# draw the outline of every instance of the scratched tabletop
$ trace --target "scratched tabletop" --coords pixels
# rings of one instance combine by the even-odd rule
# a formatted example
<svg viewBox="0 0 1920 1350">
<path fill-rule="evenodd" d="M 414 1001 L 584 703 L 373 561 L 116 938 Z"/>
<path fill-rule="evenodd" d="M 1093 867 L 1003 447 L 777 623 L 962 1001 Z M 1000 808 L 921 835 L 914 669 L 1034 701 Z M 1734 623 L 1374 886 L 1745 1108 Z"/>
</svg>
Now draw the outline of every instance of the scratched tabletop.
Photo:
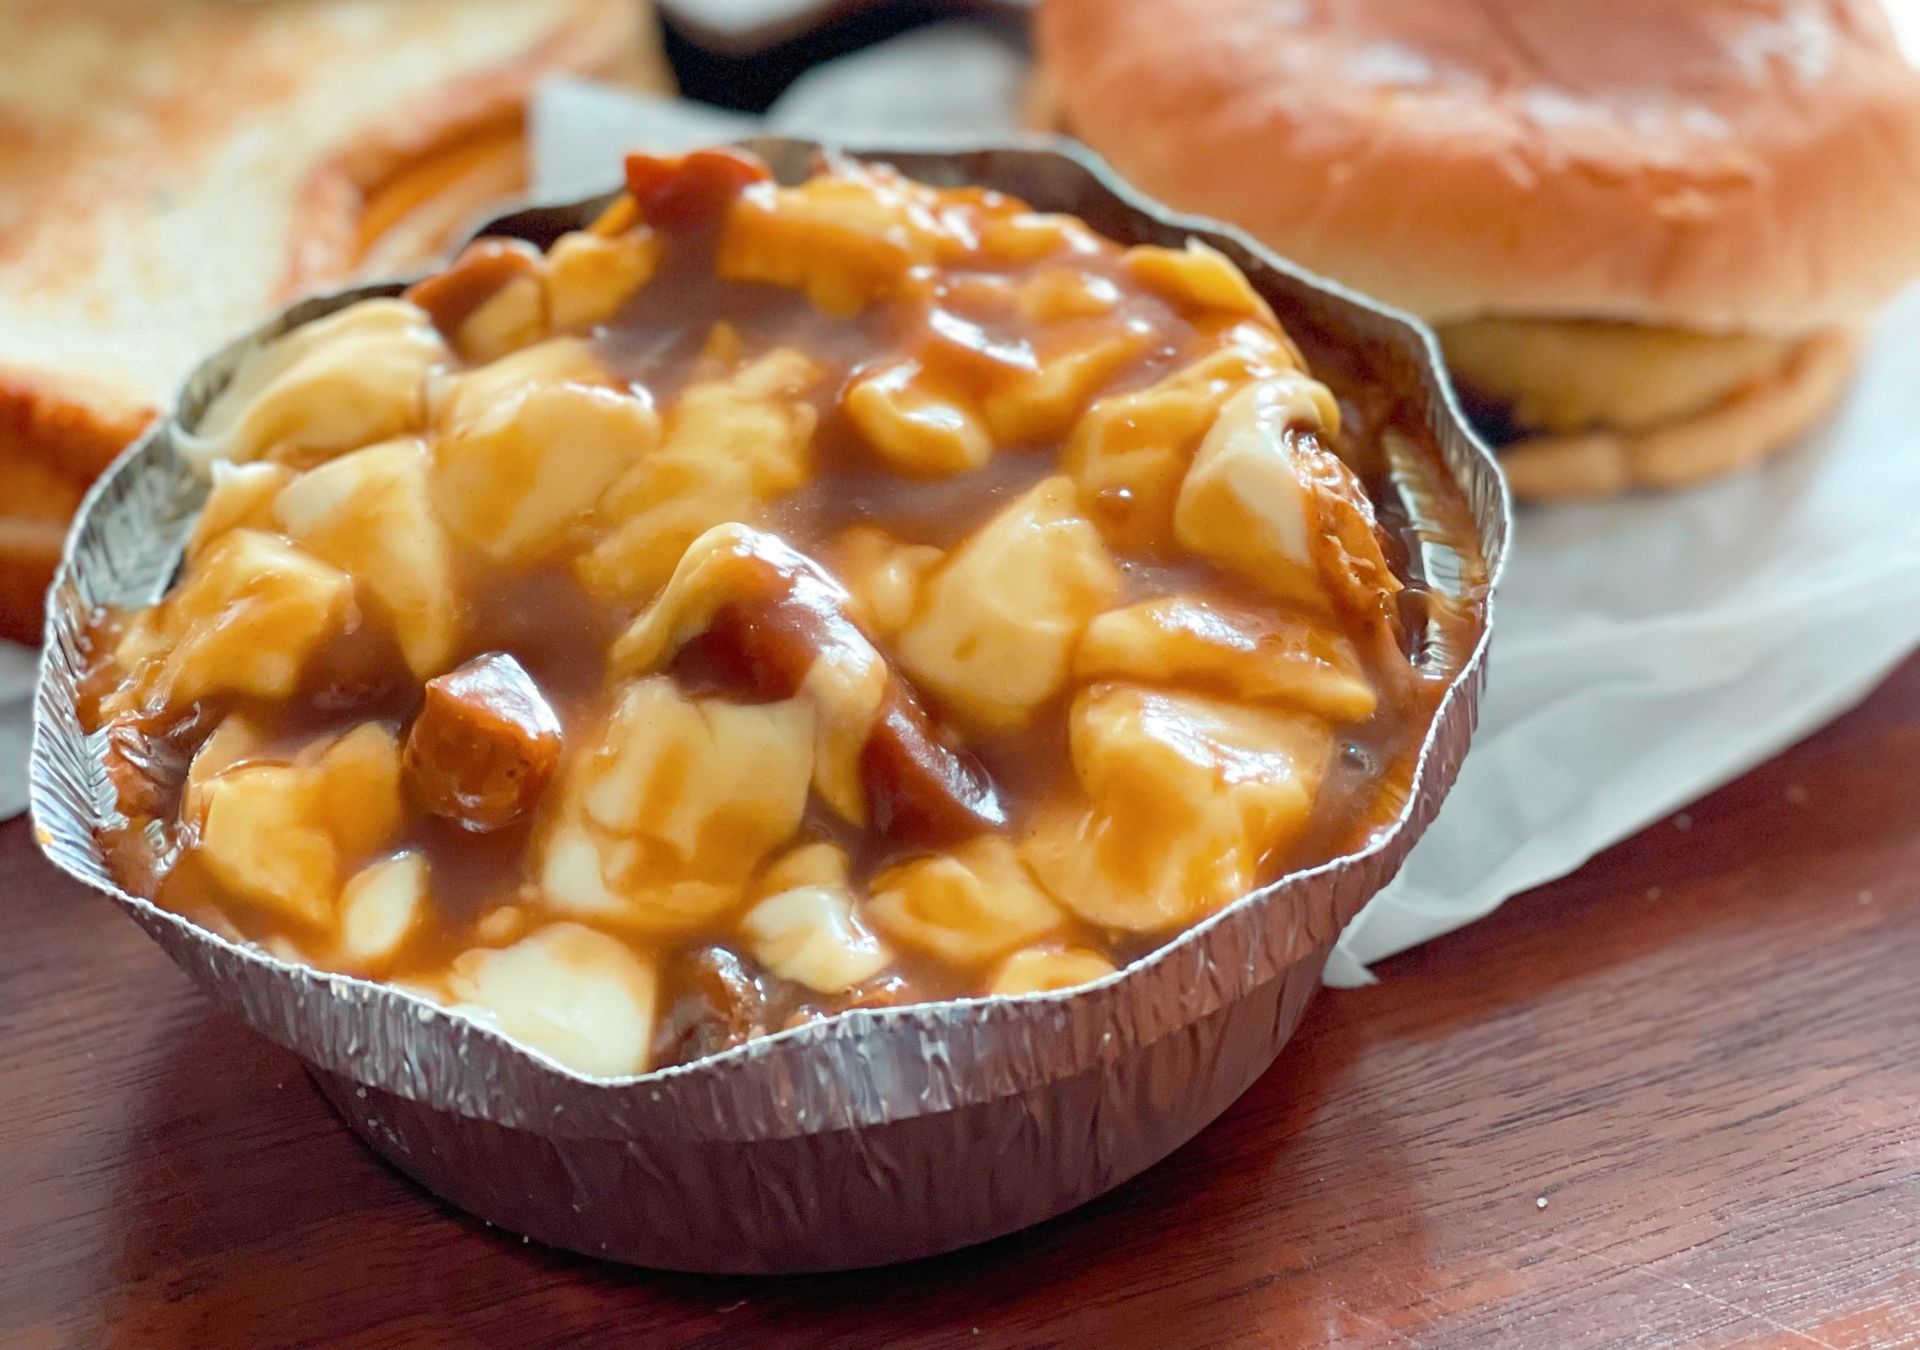
<svg viewBox="0 0 1920 1350">
<path fill-rule="evenodd" d="M 9 936 L 0 953 L 0 1348 L 599 1347 L 1123 1347 L 1736 1345 L 1920 1346 L 1920 660 L 1853 714 L 1763 768 L 1471 928 L 1383 964 L 1376 988 L 1323 992 L 1291 1047 L 1241 1101 L 1173 1158 L 1079 1212 L 977 1249 L 886 1271 L 791 1279 L 693 1278 L 627 1270 L 540 1248 L 466 1218 L 380 1164 L 331 1116 L 295 1059 L 215 1011 L 115 906 L 55 876 L 18 820 L 0 828 L 0 874 Z"/>
</svg>

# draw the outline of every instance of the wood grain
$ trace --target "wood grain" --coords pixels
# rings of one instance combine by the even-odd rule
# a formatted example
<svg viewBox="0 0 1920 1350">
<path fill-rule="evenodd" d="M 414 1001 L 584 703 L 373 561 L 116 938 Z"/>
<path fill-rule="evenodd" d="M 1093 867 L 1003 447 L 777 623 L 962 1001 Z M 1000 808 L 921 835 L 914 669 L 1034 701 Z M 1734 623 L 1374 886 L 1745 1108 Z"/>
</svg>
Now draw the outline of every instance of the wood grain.
<svg viewBox="0 0 1920 1350">
<path fill-rule="evenodd" d="M 0 954 L 0 1347 L 421 1347 L 432 1346 L 1168 1347 L 1354 1345 L 1577 1347 L 1656 1344 L 1920 1346 L 1920 773 L 1920 661 L 1854 714 L 1784 757 L 1471 929 L 1386 964 L 1378 988 L 1323 994 L 1293 1048 L 1222 1120 L 1166 1163 L 1081 1212 L 981 1249 L 886 1272 L 790 1280 L 692 1279 L 616 1269 L 529 1246 L 464 1218 L 383 1168 L 328 1114 L 295 1060 L 215 1013 L 128 920 L 43 865 L 19 821 L 0 829 L 0 866 L 12 934 Z"/>
</svg>

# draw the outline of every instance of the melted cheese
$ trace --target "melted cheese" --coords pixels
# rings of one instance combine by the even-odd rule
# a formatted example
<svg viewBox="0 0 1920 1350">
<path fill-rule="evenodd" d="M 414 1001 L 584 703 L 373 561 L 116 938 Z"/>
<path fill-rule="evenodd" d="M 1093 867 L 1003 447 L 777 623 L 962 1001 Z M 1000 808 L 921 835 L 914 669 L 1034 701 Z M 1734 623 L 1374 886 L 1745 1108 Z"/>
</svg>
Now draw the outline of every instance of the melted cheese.
<svg viewBox="0 0 1920 1350">
<path fill-rule="evenodd" d="M 1327 724 L 1306 714 L 1243 707 L 1195 696 L 1118 684 L 1096 686 L 1076 699 L 1072 722 L 1072 757 L 1086 805 L 1061 804 L 1047 814 L 1024 844 L 1023 855 L 1050 894 L 1091 923 L 1133 931 L 1160 931 L 1192 923 L 1246 893 L 1261 879 L 1263 863 L 1304 831 L 1332 745 Z"/>
<path fill-rule="evenodd" d="M 1036 884 L 1008 839 L 990 835 L 978 837 L 948 852 L 907 862 L 876 876 L 864 914 L 881 932 L 901 945 L 926 952 L 959 967 L 977 966 L 1056 931 L 1063 924 L 1063 913 Z"/>
<path fill-rule="evenodd" d="M 182 454 L 205 474 L 215 460 L 245 462 L 275 453 L 307 462 L 421 429 L 425 419 L 425 385 L 429 371 L 452 358 L 427 315 L 417 307 L 396 299 L 373 299 L 355 304 L 256 348 L 238 365 L 228 385 L 209 407 L 192 434 L 181 436 Z"/>
<path fill-rule="evenodd" d="M 617 940 L 577 923 L 554 923 L 504 949 L 475 949 L 455 958 L 447 983 L 460 1011 L 494 1022 L 509 1036 L 584 1074 L 610 1078 L 639 1073 L 649 1064 L 658 982 L 654 967 Z"/>
<path fill-rule="evenodd" d="M 576 759 L 565 804 L 542 844 L 541 882 L 548 902 L 566 912 L 603 917 L 644 929 L 678 929 L 703 923 L 740 898 L 747 880 L 766 855 L 792 837 L 799 825 L 813 772 L 814 719 L 810 706 L 798 700 L 754 705 L 688 697 L 667 677 L 651 677 L 629 687 L 600 739 Z"/>
<path fill-rule="evenodd" d="M 287 535 L 318 557 L 347 573 L 377 601 L 411 670 L 423 680 L 441 673 L 451 665 L 458 633 L 455 583 L 448 539 L 434 512 L 424 448 L 409 438 L 353 452 L 306 473 L 282 489 L 273 502 L 273 516 Z"/>
<path fill-rule="evenodd" d="M 593 513 L 606 489 L 660 442 L 660 421 L 649 400 L 640 394 L 572 384 L 531 384 L 439 432 L 432 445 L 433 493 L 443 519 L 454 533 L 499 559 L 529 562 L 554 553 Z"/>
<path fill-rule="evenodd" d="M 1119 595 L 1120 577 L 1093 527 L 1076 512 L 1073 484 L 1058 477 L 1043 481 L 998 514 L 955 551 L 925 582 L 915 618 L 898 634 L 898 653 L 903 667 L 947 709 L 974 726 L 998 730 L 1017 726 L 1065 686 L 1072 650 L 1086 624 Z"/>
</svg>

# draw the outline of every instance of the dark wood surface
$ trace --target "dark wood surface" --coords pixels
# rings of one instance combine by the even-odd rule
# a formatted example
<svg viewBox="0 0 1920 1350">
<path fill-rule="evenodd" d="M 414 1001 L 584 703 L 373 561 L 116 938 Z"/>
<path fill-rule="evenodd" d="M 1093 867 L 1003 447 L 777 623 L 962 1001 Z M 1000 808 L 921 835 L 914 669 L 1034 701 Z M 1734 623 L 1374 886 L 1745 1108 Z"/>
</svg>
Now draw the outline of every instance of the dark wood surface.
<svg viewBox="0 0 1920 1350">
<path fill-rule="evenodd" d="M 213 1012 L 149 941 L 109 904 L 55 878 L 17 821 L 0 830 L 0 878 L 9 919 L 0 967 L 0 1347 L 486 1347 L 490 1346 L 1137 1347 L 1372 1345 L 1565 1347 L 1654 1343 L 1920 1347 L 1920 663 L 1907 665 L 1866 707 L 1775 762 L 1472 928 L 1383 965 L 1377 988 L 1324 994 L 1276 1067 L 1215 1125 L 1167 1162 L 1081 1212 L 977 1250 L 886 1272 L 787 1280 L 699 1279 L 621 1270 L 527 1245 L 455 1213 L 380 1165 L 330 1116 L 294 1059 Z"/>
</svg>

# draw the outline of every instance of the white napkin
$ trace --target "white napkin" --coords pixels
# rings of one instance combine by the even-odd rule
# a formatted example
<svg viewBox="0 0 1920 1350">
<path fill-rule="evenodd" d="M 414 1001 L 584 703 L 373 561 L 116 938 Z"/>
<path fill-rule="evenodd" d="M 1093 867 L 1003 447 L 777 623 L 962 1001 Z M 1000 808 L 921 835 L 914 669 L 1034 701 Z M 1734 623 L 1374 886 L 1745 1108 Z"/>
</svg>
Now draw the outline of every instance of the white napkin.
<svg viewBox="0 0 1920 1350">
<path fill-rule="evenodd" d="M 1595 853 L 1769 757 L 1861 699 L 1920 638 L 1920 304 L 1917 288 L 1885 314 L 1842 413 L 1805 447 L 1762 469 L 1687 492 L 1521 510 L 1498 613 L 1482 730 L 1442 813 L 1394 883 L 1350 926 L 1327 972 L 1330 983 L 1364 983 L 1367 964 L 1482 917 L 1511 895 L 1571 871 Z M 813 70 L 771 109 L 763 128 L 893 144 L 910 135 L 967 132 L 984 140 L 1017 129 L 1023 57 L 988 31 L 950 23 L 911 34 Z M 712 136 L 744 134 L 757 124 L 739 116 L 579 83 L 549 87 L 535 105 L 535 182 L 544 193 L 571 193 L 611 187 L 619 153 L 639 143 L 675 148 Z"/>
</svg>

